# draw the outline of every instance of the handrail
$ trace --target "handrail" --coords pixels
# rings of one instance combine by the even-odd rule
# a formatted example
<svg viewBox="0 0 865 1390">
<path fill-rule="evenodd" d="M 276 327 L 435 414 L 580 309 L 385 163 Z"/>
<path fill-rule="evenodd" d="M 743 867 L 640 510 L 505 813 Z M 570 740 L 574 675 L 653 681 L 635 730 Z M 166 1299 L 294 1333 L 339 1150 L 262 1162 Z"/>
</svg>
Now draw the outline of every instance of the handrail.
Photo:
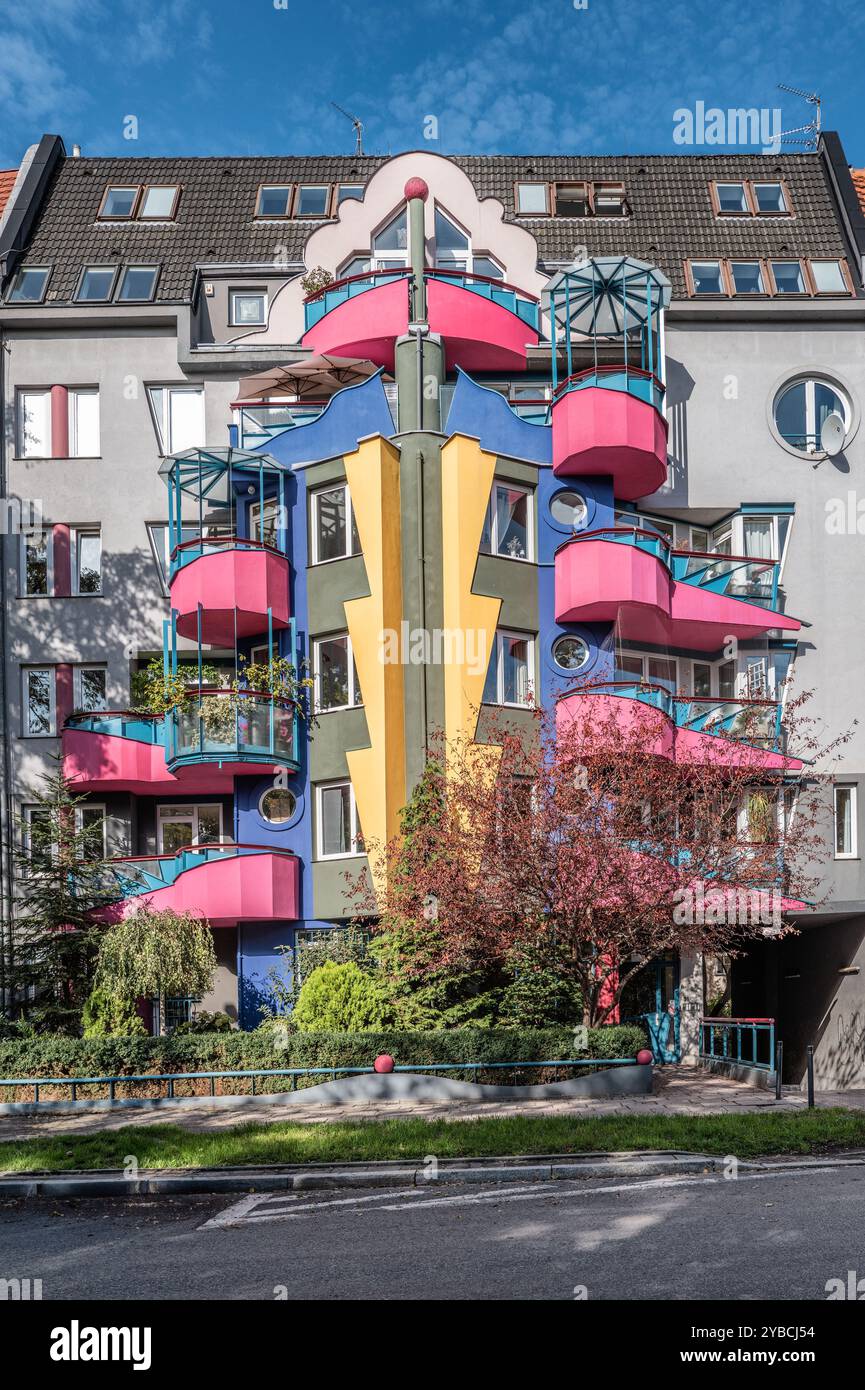
<svg viewBox="0 0 865 1390">
<path fill-rule="evenodd" d="M 427 279 L 440 277 L 471 280 L 486 284 L 512 292 L 531 303 L 540 304 L 539 297 L 502 279 L 473 272 L 454 270 L 438 267 L 431 267 L 424 270 L 424 278 Z"/>
<path fill-rule="evenodd" d="M 592 375 L 623 375 L 651 381 L 662 392 L 666 391 L 664 383 L 655 373 L 643 368 L 623 362 L 617 363 L 600 363 L 589 366 L 571 374 L 563 381 L 558 384 L 553 392 L 553 401 L 563 394 L 570 384 Z"/>
<path fill-rule="evenodd" d="M 285 553 L 274 546 L 253 538 L 231 534 L 226 536 L 206 537 L 197 537 L 178 544 L 171 550 L 171 560 L 181 551 L 199 546 L 211 546 L 226 545 L 232 547 L 245 547 L 266 550 L 285 559 Z"/>
<path fill-rule="evenodd" d="M 777 565 L 778 561 L 754 557 L 730 554 L 725 552 L 710 552 L 675 546 L 663 533 L 638 526 L 614 525 L 576 532 L 561 543 L 558 549 L 577 541 L 613 534 L 627 536 L 640 536 L 661 544 L 670 551 L 672 555 L 704 558 L 714 563 L 723 562 L 731 562 L 749 564 L 761 569 L 770 569 Z"/>
<path fill-rule="evenodd" d="M 413 273 L 410 267 L 373 270 L 345 277 L 328 283 L 304 298 L 304 305 L 312 303 L 327 293 L 359 281 L 367 281 L 374 278 L 385 277 L 410 277 Z"/>
<path fill-rule="evenodd" d="M 110 856 L 98 861 L 88 861 L 106 865 L 173 860 L 190 852 L 251 850 L 260 853 L 271 853 L 297 858 L 295 851 L 270 845 L 241 842 L 210 842 L 202 845 L 187 844 L 172 852 L 155 852 L 151 854 Z"/>
</svg>

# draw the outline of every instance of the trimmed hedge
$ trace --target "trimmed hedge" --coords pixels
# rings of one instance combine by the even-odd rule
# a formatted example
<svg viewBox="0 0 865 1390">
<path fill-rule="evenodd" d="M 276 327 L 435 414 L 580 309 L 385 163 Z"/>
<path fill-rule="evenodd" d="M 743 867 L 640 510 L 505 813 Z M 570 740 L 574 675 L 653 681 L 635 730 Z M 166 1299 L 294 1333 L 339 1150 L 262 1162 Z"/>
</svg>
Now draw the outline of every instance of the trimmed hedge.
<svg viewBox="0 0 865 1390">
<path fill-rule="evenodd" d="M 646 1041 L 640 1026 L 624 1025 L 589 1029 L 587 1049 L 577 1054 L 572 1030 L 565 1028 L 536 1029 L 467 1028 L 433 1032 L 307 1033 L 262 1029 L 255 1031 L 161 1037 L 74 1039 L 42 1035 L 27 1040 L 0 1042 L 0 1077 L 81 1077 L 299 1067 L 370 1067 L 378 1053 L 390 1053 L 398 1065 L 428 1066 L 437 1063 L 454 1063 L 454 1076 L 460 1076 L 459 1064 L 469 1062 L 565 1060 L 579 1055 L 594 1058 L 633 1057 Z M 217 1094 L 241 1094 L 250 1090 L 249 1079 L 239 1078 L 218 1083 Z M 118 1088 L 117 1095 L 163 1095 L 164 1086 Z M 31 1099 L 30 1089 L 2 1087 L 0 1101 Z M 288 1080 L 262 1078 L 256 1085 L 257 1090 L 288 1090 Z M 517 1071 L 517 1082 L 557 1079 L 542 1073 Z M 207 1094 L 209 1082 L 189 1082 L 188 1094 Z M 512 1075 L 492 1072 L 479 1079 L 511 1081 Z M 107 1088 L 91 1087 L 81 1097 L 97 1099 Z M 299 1088 L 328 1078 L 297 1078 Z"/>
</svg>

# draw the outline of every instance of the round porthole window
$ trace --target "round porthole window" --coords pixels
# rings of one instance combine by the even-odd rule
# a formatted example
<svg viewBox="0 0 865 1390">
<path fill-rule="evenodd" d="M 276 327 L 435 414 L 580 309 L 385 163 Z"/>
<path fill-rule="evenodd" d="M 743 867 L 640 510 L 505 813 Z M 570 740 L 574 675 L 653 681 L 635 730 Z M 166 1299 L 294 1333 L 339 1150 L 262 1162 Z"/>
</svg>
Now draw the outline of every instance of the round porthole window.
<svg viewBox="0 0 865 1390">
<path fill-rule="evenodd" d="M 585 526 L 588 516 L 588 508 L 585 498 L 575 491 L 563 491 L 554 495 L 550 503 L 550 511 L 553 521 L 576 532 L 580 530 Z"/>
<path fill-rule="evenodd" d="M 292 819 L 297 805 L 297 798 L 289 789 L 271 788 L 262 795 L 259 804 L 259 812 L 263 820 L 273 824 L 284 824 Z"/>
<path fill-rule="evenodd" d="M 588 645 L 581 637 L 566 635 L 558 638 L 554 644 L 552 650 L 553 659 L 556 665 L 561 669 L 572 673 L 578 671 L 584 667 L 589 660 L 590 652 Z"/>
<path fill-rule="evenodd" d="M 840 417 L 846 432 L 851 428 L 851 411 L 849 401 L 839 388 L 829 381 L 814 377 L 805 377 L 786 385 L 776 395 L 773 406 L 774 425 L 781 442 L 791 451 L 811 455 L 823 452 L 822 427 L 828 416 L 833 415 Z"/>
</svg>

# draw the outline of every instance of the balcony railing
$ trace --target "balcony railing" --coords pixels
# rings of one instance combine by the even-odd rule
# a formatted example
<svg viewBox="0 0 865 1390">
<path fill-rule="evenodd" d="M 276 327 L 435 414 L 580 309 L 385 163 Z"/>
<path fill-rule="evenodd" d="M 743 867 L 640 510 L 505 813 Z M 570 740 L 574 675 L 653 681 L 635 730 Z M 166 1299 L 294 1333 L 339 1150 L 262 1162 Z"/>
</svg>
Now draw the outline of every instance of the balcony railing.
<svg viewBox="0 0 865 1390">
<path fill-rule="evenodd" d="M 310 423 L 321 415 L 328 402 L 324 400 L 304 400 L 279 404 L 247 402 L 235 403 L 233 407 L 239 414 L 238 427 L 238 444 L 240 448 L 250 450 L 256 449 L 287 430 Z"/>
<path fill-rule="evenodd" d="M 502 280 L 482 275 L 436 267 L 425 272 L 426 280 L 440 280 L 456 285 L 479 295 L 515 314 L 536 331 L 540 332 L 540 305 L 536 298 Z"/>
<path fill-rule="evenodd" d="M 228 550 L 259 551 L 277 555 L 284 559 L 284 552 L 277 547 L 256 539 L 229 534 L 222 534 L 214 536 L 196 536 L 175 547 L 171 555 L 169 579 L 173 579 L 176 573 L 185 566 L 205 555 L 222 553 Z"/>
<path fill-rule="evenodd" d="M 602 364 L 598 363 L 574 373 L 558 384 L 553 392 L 553 405 L 570 392 L 592 387 L 625 392 L 654 406 L 659 413 L 663 413 L 665 392 L 664 384 L 654 373 L 644 368 L 622 364 Z"/>
<path fill-rule="evenodd" d="M 629 545 L 653 555 L 666 566 L 675 580 L 773 610 L 777 601 L 779 564 L 775 561 L 709 552 L 701 552 L 675 548 L 665 535 L 641 527 L 615 526 L 580 532 L 567 540 L 564 546 L 591 539 Z"/>
<path fill-rule="evenodd" d="M 775 1067 L 775 1020 L 771 1018 L 702 1018 L 701 1023 L 700 1057 L 702 1061 L 730 1063 L 764 1071 L 773 1071 Z"/>
<path fill-rule="evenodd" d="M 104 860 L 100 867 L 101 886 L 106 901 L 117 901 L 173 886 L 182 873 L 205 864 L 236 857 L 257 854 L 278 854 L 294 858 L 290 851 L 277 850 L 270 846 L 239 843 L 214 843 L 186 846 L 173 853 L 122 857 Z"/>
<path fill-rule="evenodd" d="M 148 715 L 133 711 L 91 711 L 73 714 L 68 717 L 63 727 L 101 735 L 124 738 L 148 744 L 165 745 L 165 726 L 162 716 Z"/>
<path fill-rule="evenodd" d="M 277 762 L 296 766 L 299 760 L 297 707 L 292 701 L 259 691 L 239 691 L 203 686 L 192 689 L 186 704 L 173 708 L 166 716 L 166 759 L 169 771 L 188 763 L 213 762 Z"/>
<path fill-rule="evenodd" d="M 329 312 L 348 300 L 391 280 L 401 278 L 409 282 L 413 281 L 411 269 L 394 269 L 369 271 L 335 281 L 306 298 L 304 302 L 305 332 L 310 329 Z M 409 283 L 405 292 L 410 293 L 411 283 Z"/>
<path fill-rule="evenodd" d="M 651 706 L 667 716 L 677 727 L 707 734 L 720 735 L 763 749 L 779 750 L 782 739 L 782 708 L 779 702 L 761 699 L 715 697 L 677 694 L 665 687 L 651 682 L 616 680 L 594 683 L 566 692 L 562 698 L 575 694 L 600 695 L 607 694 L 632 699 Z"/>
</svg>

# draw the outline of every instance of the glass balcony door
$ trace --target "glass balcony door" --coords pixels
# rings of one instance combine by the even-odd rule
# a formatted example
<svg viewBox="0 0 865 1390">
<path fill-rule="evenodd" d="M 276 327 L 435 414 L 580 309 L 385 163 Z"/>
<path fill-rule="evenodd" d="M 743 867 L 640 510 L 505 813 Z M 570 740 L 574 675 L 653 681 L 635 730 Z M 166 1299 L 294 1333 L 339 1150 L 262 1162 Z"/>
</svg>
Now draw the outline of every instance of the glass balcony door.
<svg viewBox="0 0 865 1390">
<path fill-rule="evenodd" d="M 218 804 L 198 805 L 168 805 L 158 807 L 157 816 L 159 854 L 172 854 L 189 847 L 222 843 L 222 807 Z"/>
</svg>

